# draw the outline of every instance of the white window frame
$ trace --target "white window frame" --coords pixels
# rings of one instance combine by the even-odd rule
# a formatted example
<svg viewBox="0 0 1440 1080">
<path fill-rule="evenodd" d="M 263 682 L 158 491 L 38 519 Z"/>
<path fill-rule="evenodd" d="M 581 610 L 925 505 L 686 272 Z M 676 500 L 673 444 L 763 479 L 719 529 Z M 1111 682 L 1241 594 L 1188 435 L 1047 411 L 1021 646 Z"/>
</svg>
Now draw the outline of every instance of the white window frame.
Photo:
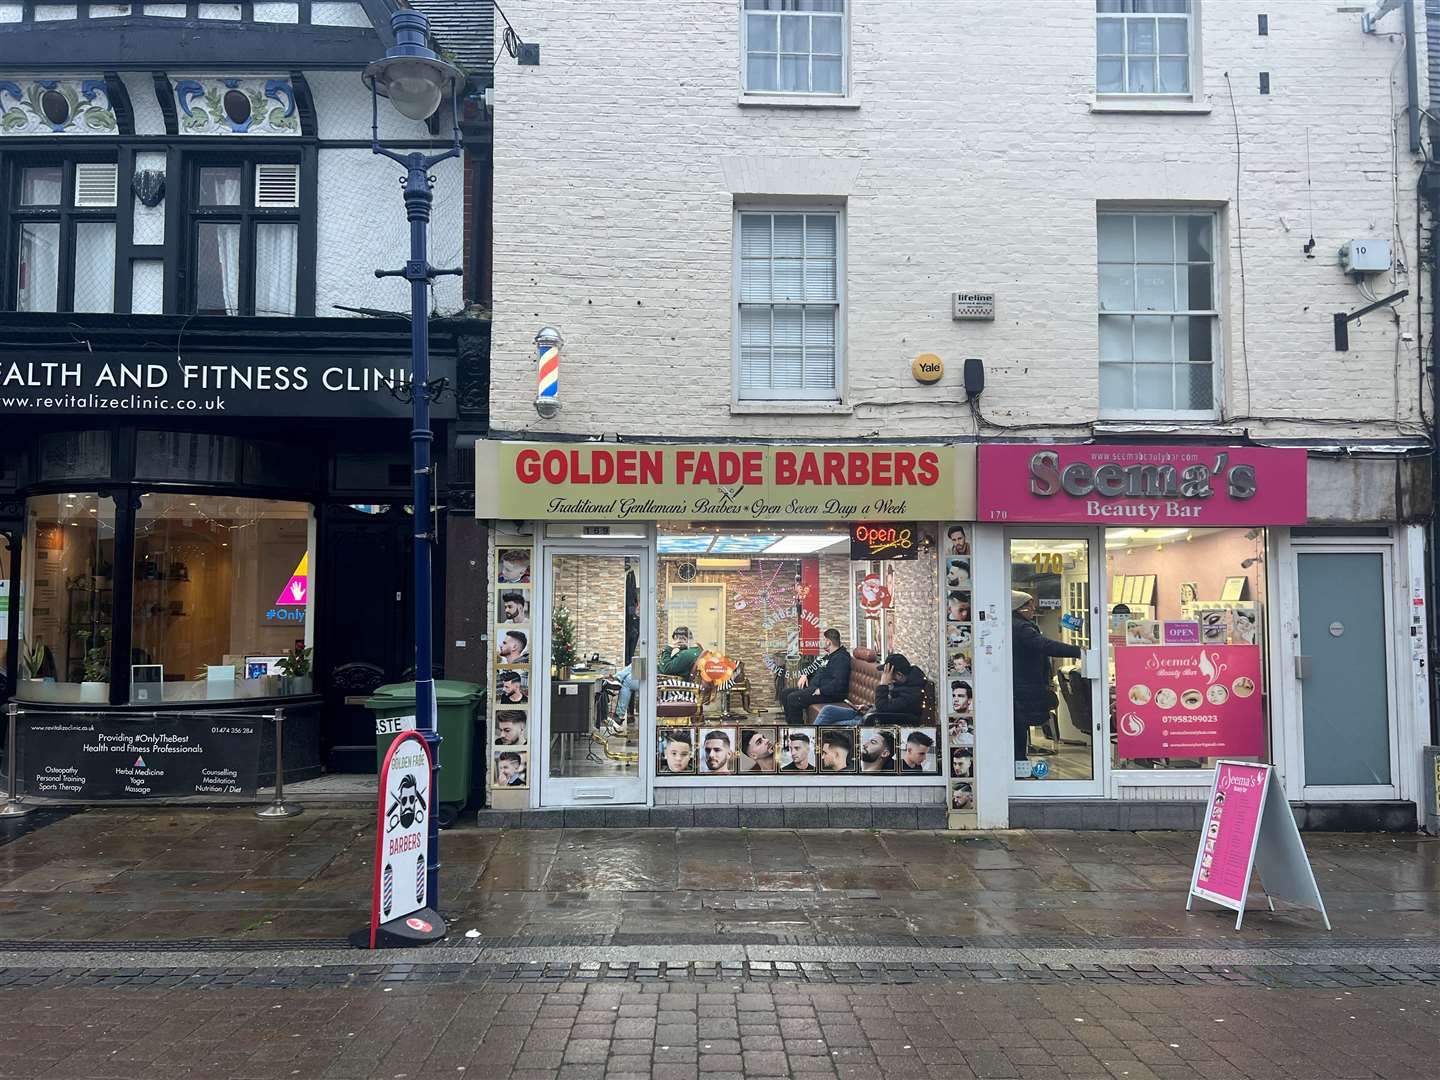
<svg viewBox="0 0 1440 1080">
<path fill-rule="evenodd" d="M 846 317 L 847 307 L 846 270 L 847 256 L 845 208 L 841 205 L 808 202 L 801 204 L 768 203 L 736 205 L 732 215 L 732 275 L 731 304 L 732 326 L 732 407 L 743 407 L 771 404 L 791 404 L 802 408 L 815 405 L 833 406 L 844 401 L 846 381 Z M 742 386 L 741 257 L 741 219 L 744 214 L 827 215 L 836 219 L 836 272 L 835 383 L 831 392 L 799 390 L 787 393 L 770 392 L 764 396 L 744 394 Z"/>
<path fill-rule="evenodd" d="M 1095 50 L 1092 72 L 1096 102 L 1106 105 L 1123 105 L 1129 103 L 1162 107 L 1168 104 L 1188 104 L 1199 100 L 1202 69 L 1201 58 L 1201 35 L 1200 0 L 1189 0 L 1187 19 L 1188 70 L 1189 90 L 1177 93 L 1167 92 L 1101 91 L 1099 81 L 1099 61 L 1098 21 L 1103 18 L 1119 19 L 1127 23 L 1133 18 L 1177 17 L 1170 13 L 1108 12 L 1095 11 L 1092 44 Z M 1128 60 L 1128 30 L 1126 30 L 1126 55 Z"/>
<path fill-rule="evenodd" d="M 740 12 L 739 41 L 740 51 L 738 76 L 742 98 L 761 99 L 789 99 L 802 102 L 831 103 L 847 99 L 850 93 L 851 23 L 851 11 L 854 0 L 844 0 L 844 10 L 837 16 L 826 13 L 812 13 L 827 18 L 839 18 L 841 25 L 841 85 L 839 91 L 798 91 L 775 89 L 751 89 L 748 84 L 749 45 L 748 40 L 749 14 L 767 14 L 759 11 L 751 12 L 745 8 L 745 0 L 736 0 Z M 807 14 L 802 11 L 791 14 Z M 813 61 L 813 48 L 810 54 Z"/>
<path fill-rule="evenodd" d="M 1098 417 L 1103 420 L 1173 420 L 1212 421 L 1221 419 L 1224 415 L 1226 303 L 1224 260 L 1225 244 L 1221 211 L 1213 206 L 1177 204 L 1102 204 L 1097 204 L 1095 219 L 1096 235 L 1094 257 L 1096 280 L 1096 365 Z M 1158 311 L 1137 309 L 1105 310 L 1100 307 L 1099 219 L 1103 214 L 1141 216 L 1209 216 L 1212 224 L 1212 310 L 1195 309 Z M 1099 318 L 1106 315 L 1131 316 L 1151 316 L 1155 315 L 1205 317 L 1213 319 L 1212 346 L 1212 406 L 1208 409 L 1178 409 L 1118 408 L 1106 406 L 1101 395 L 1099 379 L 1101 364 Z"/>
</svg>

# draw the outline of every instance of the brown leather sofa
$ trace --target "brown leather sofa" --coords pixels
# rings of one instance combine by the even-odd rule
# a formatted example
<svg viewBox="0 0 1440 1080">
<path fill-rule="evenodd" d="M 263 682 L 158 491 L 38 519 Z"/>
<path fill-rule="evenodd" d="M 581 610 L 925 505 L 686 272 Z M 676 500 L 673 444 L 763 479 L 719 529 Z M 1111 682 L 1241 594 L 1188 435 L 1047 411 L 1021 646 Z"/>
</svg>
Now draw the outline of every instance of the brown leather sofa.
<svg viewBox="0 0 1440 1080">
<path fill-rule="evenodd" d="M 862 714 L 875 705 L 875 692 L 881 677 L 881 658 L 876 651 L 868 648 L 856 647 L 851 650 L 851 670 L 845 703 Z M 921 717 L 918 723 L 924 725 L 936 723 L 936 709 L 935 688 L 933 682 L 927 678 L 922 692 Z M 824 704 L 807 705 L 805 716 L 809 723 L 815 723 Z"/>
</svg>

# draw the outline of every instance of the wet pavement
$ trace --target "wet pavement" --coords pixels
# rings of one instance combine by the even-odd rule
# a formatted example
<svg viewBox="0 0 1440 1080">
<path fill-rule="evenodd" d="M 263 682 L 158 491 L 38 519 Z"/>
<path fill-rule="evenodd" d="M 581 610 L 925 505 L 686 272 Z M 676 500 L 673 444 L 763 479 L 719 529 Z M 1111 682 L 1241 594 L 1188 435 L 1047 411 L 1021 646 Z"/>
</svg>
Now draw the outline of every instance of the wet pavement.
<svg viewBox="0 0 1440 1080">
<path fill-rule="evenodd" d="M 1194 834 L 1022 832 L 995 834 L 800 830 L 450 830 L 443 834 L 442 902 L 453 932 L 436 948 L 369 953 L 349 947 L 346 937 L 366 923 L 374 838 L 369 810 L 312 810 L 293 820 L 258 821 L 248 808 L 46 811 L 0 825 L 0 1076 L 164 1080 L 178 1077 L 573 1080 L 753 1080 L 777 1076 L 946 1080 L 1287 1080 L 1431 1077 L 1440 1041 L 1440 842 L 1421 836 L 1306 834 L 1305 839 L 1335 930 L 1327 934 L 1315 913 L 1253 900 L 1244 931 L 1209 904 L 1184 912 Z"/>
<path fill-rule="evenodd" d="M 1440 840 L 1412 835 L 1305 834 L 1305 841 L 1335 932 L 1327 936 L 1316 914 L 1285 905 L 1269 914 L 1256 891 L 1243 931 L 1233 931 L 1233 917 L 1200 901 L 1190 914 L 1183 907 L 1196 838 L 1190 833 L 1012 832 L 994 834 L 800 830 L 486 830 L 462 826 L 442 834 L 442 905 L 456 938 L 474 928 L 486 943 L 538 946 L 661 945 L 969 946 L 1192 945 L 1205 948 L 1242 942 L 1433 944 L 1440 921 Z M 71 942 L 338 942 L 368 922 L 374 831 L 368 809 L 312 811 L 290 820 L 258 821 L 247 808 L 48 811 L 0 825 L 0 945 Z"/>
</svg>

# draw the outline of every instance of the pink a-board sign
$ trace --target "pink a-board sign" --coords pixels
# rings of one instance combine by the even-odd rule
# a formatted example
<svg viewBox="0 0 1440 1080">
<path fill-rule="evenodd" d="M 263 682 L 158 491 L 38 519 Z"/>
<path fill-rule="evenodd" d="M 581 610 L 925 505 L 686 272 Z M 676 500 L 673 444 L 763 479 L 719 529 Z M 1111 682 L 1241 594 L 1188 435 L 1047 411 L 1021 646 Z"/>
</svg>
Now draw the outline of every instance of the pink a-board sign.
<svg viewBox="0 0 1440 1080">
<path fill-rule="evenodd" d="M 1191 893 L 1230 908 L 1243 909 L 1248 888 L 1265 805 L 1266 789 L 1271 770 L 1270 765 L 1224 761 L 1217 763 L 1217 774 L 1205 820 Z"/>
<path fill-rule="evenodd" d="M 1160 646 L 1118 646 L 1114 648 L 1118 757 L 1125 758 L 1260 756 L 1266 752 L 1259 645 L 1164 645 Z"/>
<path fill-rule="evenodd" d="M 1306 523 L 1306 450 L 1289 448 L 1064 444 L 992 444 L 979 447 L 978 516 L 983 521 L 1087 523 L 1137 527 L 1297 525 Z"/>
</svg>

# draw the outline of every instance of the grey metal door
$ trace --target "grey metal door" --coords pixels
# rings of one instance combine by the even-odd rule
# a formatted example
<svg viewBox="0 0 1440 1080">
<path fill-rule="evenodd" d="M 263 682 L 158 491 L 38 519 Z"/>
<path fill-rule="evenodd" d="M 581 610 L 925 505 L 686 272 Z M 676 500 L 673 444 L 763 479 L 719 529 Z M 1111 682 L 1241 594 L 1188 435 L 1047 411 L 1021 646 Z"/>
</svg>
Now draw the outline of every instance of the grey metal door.
<svg viewBox="0 0 1440 1080">
<path fill-rule="evenodd" d="M 1300 680 L 1306 789 L 1392 786 L 1391 692 L 1387 653 L 1389 640 L 1385 554 L 1379 551 L 1330 551 L 1301 552 L 1297 555 L 1300 639 L 1296 673 Z"/>
</svg>

